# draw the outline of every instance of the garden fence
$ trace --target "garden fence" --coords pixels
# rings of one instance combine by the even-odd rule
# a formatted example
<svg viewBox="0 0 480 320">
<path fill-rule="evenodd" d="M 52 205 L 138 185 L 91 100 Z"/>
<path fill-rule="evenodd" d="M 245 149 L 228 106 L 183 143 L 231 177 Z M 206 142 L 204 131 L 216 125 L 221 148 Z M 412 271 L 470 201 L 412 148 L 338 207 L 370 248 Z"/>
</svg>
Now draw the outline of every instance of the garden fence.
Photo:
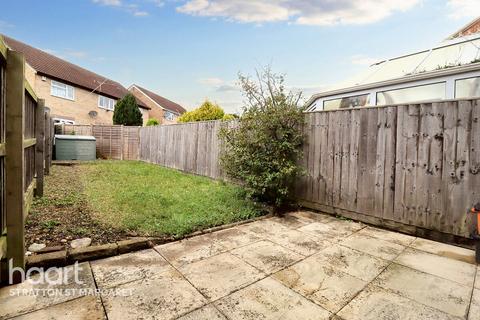
<svg viewBox="0 0 480 320">
<path fill-rule="evenodd" d="M 140 127 L 132 126 L 110 125 L 62 125 L 58 127 L 58 134 L 69 134 L 95 136 L 96 140 L 96 149 L 97 157 L 105 159 L 128 160 L 139 160 L 139 131 Z"/>
<path fill-rule="evenodd" d="M 25 78 L 25 60 L 23 54 L 8 49 L 0 36 L 0 233 L 0 280 L 5 282 L 7 261 L 11 259 L 14 267 L 25 268 L 24 223 L 34 196 L 43 196 L 43 181 L 44 173 L 48 171 L 51 161 L 51 151 L 45 152 L 50 145 L 54 135 L 50 129 L 52 122 L 48 113 L 44 112 L 44 101 L 38 98 Z"/>
<path fill-rule="evenodd" d="M 471 216 L 466 212 L 480 198 L 480 100 L 456 100 L 452 101 L 393 106 L 352 109 L 307 113 L 305 131 L 307 137 L 302 164 L 307 174 L 296 182 L 296 196 L 303 206 L 410 233 L 425 235 L 433 230 L 443 237 L 447 235 L 470 237 Z M 224 177 L 219 162 L 221 144 L 217 134 L 222 121 L 192 123 L 140 128 L 140 160 L 217 179 Z"/>
</svg>

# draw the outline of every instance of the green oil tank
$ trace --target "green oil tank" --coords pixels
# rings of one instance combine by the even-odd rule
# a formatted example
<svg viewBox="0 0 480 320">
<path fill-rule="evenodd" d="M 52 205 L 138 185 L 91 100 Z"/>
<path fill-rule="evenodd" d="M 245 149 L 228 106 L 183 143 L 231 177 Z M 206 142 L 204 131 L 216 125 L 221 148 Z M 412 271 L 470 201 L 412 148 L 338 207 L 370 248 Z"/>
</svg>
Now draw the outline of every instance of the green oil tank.
<svg viewBox="0 0 480 320">
<path fill-rule="evenodd" d="M 63 135 L 55 135 L 55 152 L 56 160 L 96 160 L 96 141 L 95 137 L 91 136 Z"/>
</svg>

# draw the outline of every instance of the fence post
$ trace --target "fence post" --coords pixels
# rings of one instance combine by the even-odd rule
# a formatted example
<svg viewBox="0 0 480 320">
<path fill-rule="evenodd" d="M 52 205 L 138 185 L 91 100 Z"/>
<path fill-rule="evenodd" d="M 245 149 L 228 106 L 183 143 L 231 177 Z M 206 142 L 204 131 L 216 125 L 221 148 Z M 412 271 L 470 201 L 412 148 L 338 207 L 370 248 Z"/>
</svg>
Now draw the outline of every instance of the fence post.
<svg viewBox="0 0 480 320">
<path fill-rule="evenodd" d="M 123 160 L 124 158 L 124 125 L 121 125 L 120 140 L 120 154 L 120 160 Z"/>
<path fill-rule="evenodd" d="M 45 117 L 44 106 L 45 103 L 43 99 L 39 99 L 37 104 L 36 113 L 36 134 L 35 132 L 36 142 L 35 153 L 36 183 L 35 196 L 39 197 L 43 197 L 44 181 L 44 171 L 45 163 L 44 165 L 45 139 L 45 126 L 44 121 Z"/>
<path fill-rule="evenodd" d="M 6 150 L 7 156 L 5 160 L 6 196 L 7 244 L 7 260 L 11 259 L 13 267 L 25 268 L 24 229 L 25 204 L 24 197 L 24 151 L 23 147 L 24 133 L 24 115 L 25 93 L 24 75 L 25 63 L 24 56 L 17 52 L 8 50 L 8 55 L 6 71 Z M 17 271 L 12 278 L 13 282 L 18 284 L 22 279 Z"/>
<path fill-rule="evenodd" d="M 51 126 L 50 112 L 47 110 L 45 113 L 45 171 L 45 175 L 49 175 L 50 171 L 50 160 L 52 151 L 51 138 L 51 130 L 50 126 Z"/>
</svg>

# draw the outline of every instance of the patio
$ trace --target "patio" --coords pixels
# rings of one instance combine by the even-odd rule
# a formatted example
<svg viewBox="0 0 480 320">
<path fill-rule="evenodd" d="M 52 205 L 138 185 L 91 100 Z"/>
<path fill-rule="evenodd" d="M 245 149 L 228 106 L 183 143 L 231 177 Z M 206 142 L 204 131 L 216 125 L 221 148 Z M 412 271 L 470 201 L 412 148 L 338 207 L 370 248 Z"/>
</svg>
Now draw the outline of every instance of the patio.
<svg viewBox="0 0 480 320">
<path fill-rule="evenodd" d="M 476 280 L 477 268 L 474 262 L 474 251 L 375 228 L 310 212 L 296 212 L 281 218 L 270 218 L 224 230 L 158 246 L 152 249 L 81 264 L 80 279 L 84 284 L 74 284 L 72 272 L 67 285 L 35 285 L 29 280 L 19 285 L 0 289 L 0 319 L 46 319 L 57 318 L 80 319 L 236 319 L 474 319 L 480 319 L 480 281 Z M 51 296 L 25 295 L 31 289 L 74 289 L 70 293 Z M 100 290 L 101 295 L 94 295 L 95 290 Z M 11 290 L 22 293 L 17 297 Z"/>
</svg>

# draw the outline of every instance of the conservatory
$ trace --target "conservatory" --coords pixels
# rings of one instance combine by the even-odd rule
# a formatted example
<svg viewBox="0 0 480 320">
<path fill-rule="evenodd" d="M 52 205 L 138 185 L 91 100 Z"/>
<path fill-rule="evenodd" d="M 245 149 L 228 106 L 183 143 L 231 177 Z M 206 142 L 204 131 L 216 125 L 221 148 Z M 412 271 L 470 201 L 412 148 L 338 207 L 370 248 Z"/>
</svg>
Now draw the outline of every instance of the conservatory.
<svg viewBox="0 0 480 320">
<path fill-rule="evenodd" d="M 439 45 L 431 49 L 378 62 L 372 65 L 363 73 L 325 92 L 313 95 L 307 103 L 307 111 L 331 110 L 341 108 L 349 108 L 367 106 L 374 106 L 421 102 L 426 101 L 480 97 L 480 33 L 476 33 L 465 36 L 446 40 Z"/>
</svg>

